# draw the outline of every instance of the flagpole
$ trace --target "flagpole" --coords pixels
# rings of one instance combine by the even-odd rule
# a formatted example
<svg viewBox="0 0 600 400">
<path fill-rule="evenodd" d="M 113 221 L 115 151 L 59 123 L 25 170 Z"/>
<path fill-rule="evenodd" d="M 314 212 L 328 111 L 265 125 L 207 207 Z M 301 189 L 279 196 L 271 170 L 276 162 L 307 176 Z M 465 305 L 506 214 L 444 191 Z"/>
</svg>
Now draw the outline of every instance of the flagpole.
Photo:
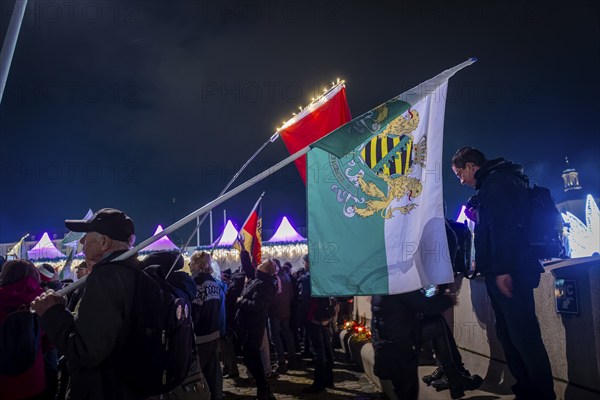
<svg viewBox="0 0 600 400">
<path fill-rule="evenodd" d="M 17 253 L 22 253 L 22 251 L 21 251 L 23 243 L 25 240 L 29 235 L 29 233 L 27 233 L 9 250 L 8 251 L 6 255 L 8 256 L 10 255 L 14 255 L 17 259 L 21 259 L 21 255 Z M 14 253 L 12 254 L 10 253 L 14 251 Z"/>
<path fill-rule="evenodd" d="M 6 34 L 4 43 L 0 55 L 0 104 L 2 100 L 4 91 L 7 83 L 8 75 L 20 30 L 23 18 L 27 4 L 27 0 L 16 0 L 12 15 Z"/>
<path fill-rule="evenodd" d="M 196 229 L 197 247 L 200 247 L 200 241 L 199 220 L 201 218 L 197 217 L 196 216 L 197 225 Z"/>
<path fill-rule="evenodd" d="M 310 151 L 311 147 L 309 146 L 293 154 L 266 170 L 229 191 L 210 202 L 176 222 L 159 233 L 147 239 L 112 261 L 119 261 L 125 259 L 135 254 L 144 248 L 158 240 L 162 237 L 171 233 L 193 220 L 197 217 L 206 213 L 238 194 L 273 174 L 301 157 Z M 76 289 L 85 282 L 87 276 L 76 282 L 57 292 L 59 295 L 67 295 Z"/>
<path fill-rule="evenodd" d="M 259 197 L 251 211 L 248 216 L 244 222 L 244 224 L 242 225 L 242 229 L 245 226 L 251 217 L 252 213 L 255 211 L 265 194 L 265 191 L 263 191 L 261 195 Z"/>
<path fill-rule="evenodd" d="M 222 196 L 231 186 L 234 182 L 245 169 L 256 157 L 269 143 L 272 143 L 280 137 L 277 132 L 274 134 L 256 150 L 254 154 L 247 160 L 222 190 L 218 196 Z M 174 261 L 171 267 L 166 275 L 167 278 L 173 270 L 179 259 L 182 253 L 188 245 L 192 239 L 194 234 L 194 230 L 190 235 L 182 248 L 178 256 Z M 205 213 L 199 221 L 197 216 L 197 224 L 195 230 L 198 231 L 199 236 L 199 229 L 205 220 L 207 216 Z M 212 239 L 213 237 L 212 214 L 212 210 L 210 213 L 210 232 L 211 244 L 214 243 Z M 225 217 L 225 226 L 227 221 Z M 198 248 L 199 246 L 199 240 L 198 242 Z"/>
</svg>

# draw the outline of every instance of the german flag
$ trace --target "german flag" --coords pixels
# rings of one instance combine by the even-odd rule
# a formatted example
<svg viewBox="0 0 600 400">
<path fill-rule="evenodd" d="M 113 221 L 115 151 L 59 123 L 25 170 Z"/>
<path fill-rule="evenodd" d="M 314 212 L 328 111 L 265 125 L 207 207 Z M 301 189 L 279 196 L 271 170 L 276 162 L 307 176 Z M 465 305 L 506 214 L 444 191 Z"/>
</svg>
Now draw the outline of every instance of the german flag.
<svg viewBox="0 0 600 400">
<path fill-rule="evenodd" d="M 241 251 L 243 248 L 249 252 L 252 258 L 253 264 L 257 265 L 261 263 L 262 241 L 262 194 L 248 217 L 242 228 L 240 229 L 237 240 L 234 242 L 233 247 Z"/>
</svg>

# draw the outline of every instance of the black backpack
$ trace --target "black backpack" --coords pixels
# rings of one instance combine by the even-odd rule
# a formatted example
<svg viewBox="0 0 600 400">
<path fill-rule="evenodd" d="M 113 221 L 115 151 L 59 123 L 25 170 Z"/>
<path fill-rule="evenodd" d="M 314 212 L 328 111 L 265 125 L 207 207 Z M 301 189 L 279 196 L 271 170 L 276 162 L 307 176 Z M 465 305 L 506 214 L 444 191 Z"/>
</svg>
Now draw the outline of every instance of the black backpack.
<svg viewBox="0 0 600 400">
<path fill-rule="evenodd" d="M 13 376 L 22 374 L 30 368 L 34 363 L 39 352 L 40 340 L 40 325 L 38 316 L 30 312 L 27 304 L 22 306 L 8 314 L 0 324 L 0 376 Z"/>
<path fill-rule="evenodd" d="M 148 266 L 142 271 L 136 270 L 138 274 L 134 297 L 132 329 L 123 347 L 122 360 L 123 373 L 130 385 L 139 393 L 145 396 L 152 396 L 166 393 L 183 383 L 187 376 L 193 359 L 194 336 L 191 312 L 191 305 L 182 291 L 176 288 L 167 281 L 161 266 Z"/>
<path fill-rule="evenodd" d="M 466 224 L 450 220 L 446 220 L 446 229 L 449 251 L 453 270 L 456 274 L 460 273 L 468 277 L 471 266 L 472 233 Z"/>
<path fill-rule="evenodd" d="M 564 249 L 562 242 L 563 221 L 561 216 L 552 197 L 549 189 L 535 185 L 531 188 L 528 188 L 530 207 L 528 223 L 526 229 L 528 241 L 531 247 L 533 252 L 538 259 L 545 259 L 556 258 L 564 255 Z"/>
</svg>

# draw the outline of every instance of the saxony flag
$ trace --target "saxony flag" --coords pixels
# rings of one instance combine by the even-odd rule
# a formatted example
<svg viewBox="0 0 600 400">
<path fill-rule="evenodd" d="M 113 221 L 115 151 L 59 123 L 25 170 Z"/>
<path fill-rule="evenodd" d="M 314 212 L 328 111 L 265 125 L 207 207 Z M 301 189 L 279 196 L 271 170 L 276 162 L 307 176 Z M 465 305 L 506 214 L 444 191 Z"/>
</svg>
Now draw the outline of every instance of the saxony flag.
<svg viewBox="0 0 600 400">
<path fill-rule="evenodd" d="M 442 181 L 442 152 L 445 99 L 448 79 L 459 70 L 475 62 L 470 60 L 450 69 L 377 107 L 344 125 L 313 145 L 307 159 L 308 231 L 312 294 L 316 296 L 395 294 L 413 291 L 423 287 L 451 282 L 453 278 L 444 224 Z"/>
</svg>

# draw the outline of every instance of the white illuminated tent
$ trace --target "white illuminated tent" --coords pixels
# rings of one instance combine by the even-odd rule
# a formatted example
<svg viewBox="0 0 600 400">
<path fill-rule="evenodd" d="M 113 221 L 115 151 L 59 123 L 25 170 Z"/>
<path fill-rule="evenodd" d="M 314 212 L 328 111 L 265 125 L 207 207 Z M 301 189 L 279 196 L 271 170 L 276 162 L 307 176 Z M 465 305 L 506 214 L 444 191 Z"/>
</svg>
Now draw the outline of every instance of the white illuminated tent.
<svg viewBox="0 0 600 400">
<path fill-rule="evenodd" d="M 226 225 L 222 233 L 218 239 L 213 243 L 212 247 L 221 247 L 232 246 L 238 236 L 238 232 L 235 228 L 230 220 L 228 220 Z"/>
<path fill-rule="evenodd" d="M 164 236 L 142 250 L 145 252 L 163 251 L 174 250 L 180 250 L 167 236 Z M 155 231 L 154 235 L 155 235 L 163 231 L 162 225 L 158 225 Z"/>
<path fill-rule="evenodd" d="M 66 256 L 58 250 L 52 241 L 51 241 L 47 232 L 45 232 L 40 240 L 31 250 L 27 251 L 28 257 L 30 260 L 49 259 L 64 258 Z"/>
<path fill-rule="evenodd" d="M 267 242 L 274 243 L 290 243 L 304 241 L 307 240 L 299 234 L 292 226 L 288 219 L 284 216 L 281 223 L 275 233 Z"/>
</svg>

